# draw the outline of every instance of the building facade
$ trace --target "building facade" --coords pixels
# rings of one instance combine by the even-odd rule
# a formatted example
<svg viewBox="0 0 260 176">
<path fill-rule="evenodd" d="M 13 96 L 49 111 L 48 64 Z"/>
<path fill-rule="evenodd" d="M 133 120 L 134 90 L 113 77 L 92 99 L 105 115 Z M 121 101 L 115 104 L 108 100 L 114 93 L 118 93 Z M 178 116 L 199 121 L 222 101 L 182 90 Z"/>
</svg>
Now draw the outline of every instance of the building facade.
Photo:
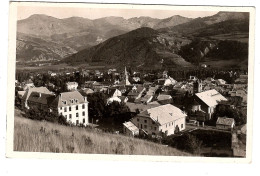
<svg viewBox="0 0 260 176">
<path fill-rule="evenodd" d="M 167 105 L 164 105 L 148 109 L 142 112 L 132 119 L 131 121 L 135 126 L 141 130 L 144 130 L 147 134 L 154 135 L 160 135 L 164 134 L 168 136 L 176 133 L 185 129 L 186 121 L 186 114 L 178 108 L 170 104 L 165 104 Z"/>
<path fill-rule="evenodd" d="M 68 122 L 74 125 L 80 125 L 80 124 L 85 126 L 88 125 L 89 121 L 88 110 L 88 103 L 87 98 L 82 96 L 78 91 L 74 91 L 72 92 L 68 92 L 60 93 L 56 98 L 52 104 L 52 106 L 53 110 L 58 112 L 59 115 L 63 115 L 66 118 L 67 122 Z"/>
</svg>

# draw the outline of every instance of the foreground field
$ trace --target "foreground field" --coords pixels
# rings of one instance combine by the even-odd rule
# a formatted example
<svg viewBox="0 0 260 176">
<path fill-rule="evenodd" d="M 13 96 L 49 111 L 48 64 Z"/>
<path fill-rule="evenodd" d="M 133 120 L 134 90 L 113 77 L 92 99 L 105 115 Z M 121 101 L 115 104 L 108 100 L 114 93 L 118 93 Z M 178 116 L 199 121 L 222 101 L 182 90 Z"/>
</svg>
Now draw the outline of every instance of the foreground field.
<svg viewBox="0 0 260 176">
<path fill-rule="evenodd" d="M 22 117 L 19 110 L 15 110 L 14 139 L 14 151 L 42 152 L 70 153 L 79 153 L 102 154 L 123 154 L 146 155 L 166 155 L 183 156 L 187 156 L 192 155 L 181 151 L 176 149 L 157 144 L 139 139 L 128 137 L 121 135 L 112 134 L 100 132 L 92 129 L 73 127 L 62 126 L 57 124 L 46 122 L 30 120 Z"/>
</svg>

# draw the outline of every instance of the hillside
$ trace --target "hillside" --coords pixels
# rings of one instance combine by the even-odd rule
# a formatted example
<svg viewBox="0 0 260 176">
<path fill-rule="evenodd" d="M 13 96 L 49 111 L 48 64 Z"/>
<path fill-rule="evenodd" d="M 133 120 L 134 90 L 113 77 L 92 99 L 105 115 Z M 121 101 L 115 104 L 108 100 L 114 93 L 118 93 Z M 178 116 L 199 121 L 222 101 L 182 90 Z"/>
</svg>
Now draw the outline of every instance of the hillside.
<svg viewBox="0 0 260 176">
<path fill-rule="evenodd" d="M 116 67 L 121 67 L 125 65 L 138 66 L 142 65 L 142 67 L 156 68 L 160 68 L 163 66 L 171 67 L 178 66 L 191 66 L 191 64 L 187 62 L 177 54 L 174 54 L 174 50 L 178 50 L 177 47 L 178 42 L 169 42 L 163 34 L 161 34 L 157 31 L 147 27 L 143 27 L 132 31 L 128 33 L 111 38 L 100 44 L 87 49 L 81 51 L 63 60 L 64 62 L 72 64 L 80 63 L 84 62 L 89 63 L 93 63 L 97 62 L 102 63 L 106 65 L 112 65 Z"/>
<path fill-rule="evenodd" d="M 201 17 L 197 18 L 185 23 L 183 23 L 179 25 L 168 28 L 164 28 L 160 29 L 160 31 L 186 34 L 195 35 L 195 37 L 198 33 L 200 37 L 201 36 L 212 34 L 210 35 L 229 33 L 234 31 L 232 30 L 236 30 L 233 32 L 248 32 L 249 20 L 249 13 L 243 12 L 220 12 L 216 14 L 215 15 L 201 18 Z"/>
<path fill-rule="evenodd" d="M 157 28 L 163 26 L 174 26 L 178 24 L 183 23 L 190 19 L 183 17 L 172 17 L 164 20 L 148 17 L 138 17 L 127 19 L 111 16 L 92 20 L 80 17 L 73 17 L 61 19 L 41 14 L 35 14 L 26 19 L 21 20 L 17 22 L 17 39 L 20 43 L 21 34 L 23 37 L 23 43 L 19 45 L 19 49 L 17 49 L 17 60 L 44 60 L 61 59 L 68 55 L 80 50 L 85 49 L 98 44 L 112 37 L 123 34 L 141 27 L 148 27 Z M 37 51 L 28 51 L 26 46 L 24 48 L 20 45 L 27 45 L 32 45 L 32 41 L 42 41 L 35 47 Z M 48 47 L 43 43 L 49 43 L 49 47 Z M 64 49 L 63 47 L 71 49 L 68 50 Z"/>
<path fill-rule="evenodd" d="M 161 145 L 143 140 L 129 137 L 121 135 L 99 132 L 93 129 L 88 128 L 84 128 L 63 126 L 47 122 L 37 121 L 31 120 L 21 117 L 20 111 L 15 110 L 14 133 L 14 151 L 41 152 L 69 153 L 101 154 L 116 154 L 139 155 L 156 155 L 179 156 L 190 156 L 191 154 L 186 153 L 173 148 Z"/>
</svg>

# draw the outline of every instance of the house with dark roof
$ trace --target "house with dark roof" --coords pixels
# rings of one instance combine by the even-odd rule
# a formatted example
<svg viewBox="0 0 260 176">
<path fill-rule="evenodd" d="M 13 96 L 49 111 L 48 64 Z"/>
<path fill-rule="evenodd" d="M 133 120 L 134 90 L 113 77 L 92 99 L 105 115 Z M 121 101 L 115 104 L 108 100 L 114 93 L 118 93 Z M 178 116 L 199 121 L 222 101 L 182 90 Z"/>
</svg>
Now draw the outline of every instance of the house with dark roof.
<svg viewBox="0 0 260 176">
<path fill-rule="evenodd" d="M 29 109 L 28 102 L 28 100 L 30 96 L 32 93 L 33 92 L 40 94 L 41 92 L 41 94 L 45 94 L 54 95 L 53 93 L 49 91 L 46 87 L 35 87 L 31 88 L 28 88 L 23 95 L 21 99 L 22 104 L 22 108 L 25 109 L 25 108 Z"/>
<path fill-rule="evenodd" d="M 55 99 L 55 95 L 51 94 L 49 94 L 38 92 L 32 92 L 29 97 L 27 101 L 27 104 L 30 109 L 36 109 L 43 110 L 47 110 L 51 102 Z"/>
</svg>

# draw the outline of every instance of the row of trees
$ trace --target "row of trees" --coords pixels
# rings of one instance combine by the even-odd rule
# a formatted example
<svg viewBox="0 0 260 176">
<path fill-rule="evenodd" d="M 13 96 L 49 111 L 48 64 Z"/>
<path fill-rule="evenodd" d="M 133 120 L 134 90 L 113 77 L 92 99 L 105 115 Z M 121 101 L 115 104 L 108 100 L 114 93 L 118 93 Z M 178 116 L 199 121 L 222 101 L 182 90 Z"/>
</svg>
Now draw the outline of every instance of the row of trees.
<svg viewBox="0 0 260 176">
<path fill-rule="evenodd" d="M 33 120 L 45 120 L 50 122 L 57 123 L 64 125 L 69 125 L 68 122 L 67 122 L 65 117 L 61 115 L 58 115 L 57 113 L 46 111 L 48 110 L 41 110 L 34 108 L 35 109 L 30 109 L 25 111 L 25 117 L 26 117 Z"/>
</svg>

